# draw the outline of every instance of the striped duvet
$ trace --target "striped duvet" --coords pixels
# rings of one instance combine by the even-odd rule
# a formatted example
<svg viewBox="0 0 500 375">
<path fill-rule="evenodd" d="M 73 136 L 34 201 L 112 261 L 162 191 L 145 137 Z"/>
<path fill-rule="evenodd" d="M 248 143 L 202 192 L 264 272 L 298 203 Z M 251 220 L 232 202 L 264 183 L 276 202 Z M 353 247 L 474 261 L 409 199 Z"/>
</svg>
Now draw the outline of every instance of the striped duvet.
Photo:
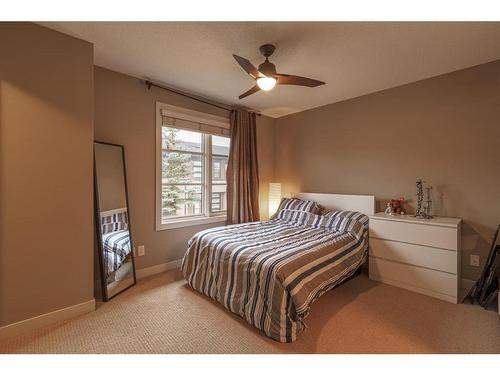
<svg viewBox="0 0 500 375">
<path fill-rule="evenodd" d="M 182 270 L 187 281 L 192 288 L 216 300 L 229 310 L 238 315 L 273 339 L 282 342 L 293 342 L 305 327 L 304 320 L 308 315 L 312 302 L 353 274 L 366 259 L 368 218 L 364 215 L 352 212 L 335 213 L 329 217 L 291 210 L 282 210 L 275 220 L 233 225 L 208 229 L 198 233 L 190 240 L 182 264 Z"/>
<path fill-rule="evenodd" d="M 130 237 L 128 229 L 126 230 L 121 230 L 102 234 L 102 239 L 104 259 L 106 266 L 106 277 L 109 277 L 113 272 L 117 271 L 131 252 L 130 243 Z"/>
</svg>

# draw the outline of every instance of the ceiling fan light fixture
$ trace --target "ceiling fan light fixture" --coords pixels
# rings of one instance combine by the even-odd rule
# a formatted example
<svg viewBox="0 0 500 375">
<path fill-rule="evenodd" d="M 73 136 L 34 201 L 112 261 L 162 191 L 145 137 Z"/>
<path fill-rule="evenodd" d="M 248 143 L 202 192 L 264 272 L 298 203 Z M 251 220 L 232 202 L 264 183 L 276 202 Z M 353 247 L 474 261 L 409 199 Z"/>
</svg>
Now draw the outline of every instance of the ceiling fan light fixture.
<svg viewBox="0 0 500 375">
<path fill-rule="evenodd" d="M 273 77 L 261 77 L 256 79 L 257 83 L 257 84 L 261 90 L 268 91 L 272 90 L 275 86 L 277 82 L 277 79 Z"/>
<path fill-rule="evenodd" d="M 275 65 L 269 61 L 269 57 L 273 54 L 275 47 L 269 43 L 260 47 L 260 51 L 265 56 L 265 61 L 259 65 L 258 69 L 247 59 L 237 55 L 233 54 L 233 57 L 240 66 L 256 83 L 254 86 L 242 94 L 238 96 L 239 100 L 245 98 L 261 90 L 268 91 L 272 90 L 277 84 L 282 85 L 291 85 L 309 87 L 317 87 L 326 83 L 310 78 L 285 74 L 278 74 Z"/>
</svg>

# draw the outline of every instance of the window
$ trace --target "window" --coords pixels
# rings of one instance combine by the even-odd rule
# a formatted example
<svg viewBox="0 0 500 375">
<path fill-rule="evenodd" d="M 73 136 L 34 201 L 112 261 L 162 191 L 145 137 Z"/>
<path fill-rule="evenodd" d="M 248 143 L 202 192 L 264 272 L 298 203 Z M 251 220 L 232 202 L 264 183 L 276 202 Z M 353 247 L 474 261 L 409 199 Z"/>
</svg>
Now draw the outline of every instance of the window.
<svg viewBox="0 0 500 375">
<path fill-rule="evenodd" d="M 197 112 L 157 103 L 157 109 L 159 114 L 157 118 L 157 184 L 157 230 L 226 220 L 227 200 L 226 193 L 227 189 L 226 176 L 230 141 L 228 131 L 228 120 L 219 118 L 214 122 L 215 117 Z"/>
<path fill-rule="evenodd" d="M 226 204 L 227 202 L 226 193 L 227 189 L 226 174 L 228 161 L 230 140 L 226 137 L 216 136 L 211 136 L 211 163 L 212 167 L 211 190 L 211 203 L 210 207 L 212 213 L 219 212 L 225 212 L 227 208 Z"/>
</svg>

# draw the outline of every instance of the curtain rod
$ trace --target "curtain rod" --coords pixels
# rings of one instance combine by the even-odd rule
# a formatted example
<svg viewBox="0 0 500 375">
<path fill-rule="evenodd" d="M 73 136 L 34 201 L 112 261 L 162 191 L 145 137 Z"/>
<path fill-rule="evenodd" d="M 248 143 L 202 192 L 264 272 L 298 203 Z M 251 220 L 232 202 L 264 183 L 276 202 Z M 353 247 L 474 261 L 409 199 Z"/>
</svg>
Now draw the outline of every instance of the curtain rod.
<svg viewBox="0 0 500 375">
<path fill-rule="evenodd" d="M 150 80 L 146 80 L 144 81 L 149 91 L 153 86 L 159 88 L 191 99 L 213 106 L 231 112 L 234 108 L 233 107 L 219 103 L 213 102 L 208 99 L 192 95 L 161 85 L 154 82 Z M 261 114 L 253 110 L 249 110 L 257 115 L 261 117 Z"/>
</svg>

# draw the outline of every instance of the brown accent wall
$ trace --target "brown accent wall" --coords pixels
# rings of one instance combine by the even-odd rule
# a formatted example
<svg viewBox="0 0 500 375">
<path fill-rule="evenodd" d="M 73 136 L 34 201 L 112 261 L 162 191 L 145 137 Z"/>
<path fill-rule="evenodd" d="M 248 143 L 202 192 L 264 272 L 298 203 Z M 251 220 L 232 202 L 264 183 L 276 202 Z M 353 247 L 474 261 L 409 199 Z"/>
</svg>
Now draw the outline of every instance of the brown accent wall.
<svg viewBox="0 0 500 375">
<path fill-rule="evenodd" d="M 500 219 L 500 60 L 482 65 L 353 99 L 317 108 L 277 119 L 276 123 L 275 162 L 276 179 L 284 184 L 285 192 L 295 191 L 373 194 L 379 201 L 402 196 L 409 198 L 414 207 L 415 179 L 421 178 L 433 185 L 436 211 L 439 215 L 464 218 L 462 278 L 475 279 L 480 269 L 469 266 L 469 253 L 479 253 L 484 263 L 493 231 Z M 384 207 L 380 202 L 379 211 Z"/>
<path fill-rule="evenodd" d="M 227 111 L 154 87 L 150 91 L 139 79 L 95 66 L 95 139 L 125 145 L 131 224 L 135 246 L 146 245 L 146 256 L 136 257 L 136 267 L 139 269 L 179 259 L 184 255 L 189 238 L 200 230 L 221 224 L 200 225 L 159 231 L 155 231 L 155 105 L 156 101 L 226 117 Z M 259 157 L 261 192 L 261 205 L 267 208 L 267 185 L 272 174 L 272 138 L 268 137 L 273 119 L 258 116 Z"/>
<path fill-rule="evenodd" d="M 93 46 L 88 43 L 34 24 L 26 23 L 0 23 L 0 247 L 0 327 L 12 323 L 93 299 L 93 249 L 92 152 L 93 122 Z"/>
</svg>

